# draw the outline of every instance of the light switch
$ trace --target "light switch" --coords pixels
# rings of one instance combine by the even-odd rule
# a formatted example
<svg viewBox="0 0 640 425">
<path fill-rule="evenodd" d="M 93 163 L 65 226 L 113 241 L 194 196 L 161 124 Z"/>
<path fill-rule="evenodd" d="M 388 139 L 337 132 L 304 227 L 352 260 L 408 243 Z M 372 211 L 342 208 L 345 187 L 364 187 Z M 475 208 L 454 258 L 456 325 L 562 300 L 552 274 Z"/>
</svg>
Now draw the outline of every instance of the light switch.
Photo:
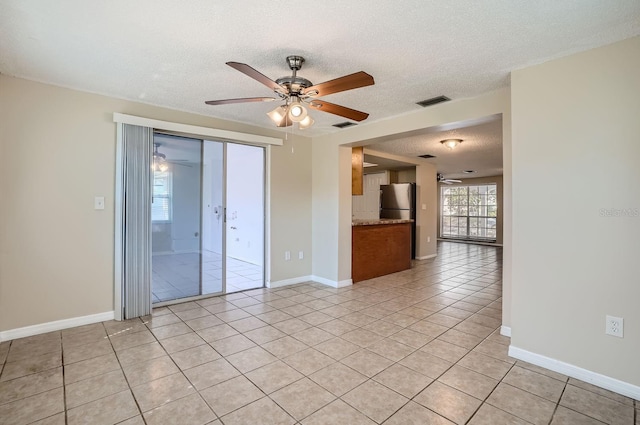
<svg viewBox="0 0 640 425">
<path fill-rule="evenodd" d="M 94 200 L 94 209 L 97 210 L 104 210 L 105 206 L 105 198 L 103 197 L 95 197 Z"/>
<path fill-rule="evenodd" d="M 422 204 L 422 210 L 426 210 L 427 209 L 427 205 L 426 204 Z"/>
</svg>

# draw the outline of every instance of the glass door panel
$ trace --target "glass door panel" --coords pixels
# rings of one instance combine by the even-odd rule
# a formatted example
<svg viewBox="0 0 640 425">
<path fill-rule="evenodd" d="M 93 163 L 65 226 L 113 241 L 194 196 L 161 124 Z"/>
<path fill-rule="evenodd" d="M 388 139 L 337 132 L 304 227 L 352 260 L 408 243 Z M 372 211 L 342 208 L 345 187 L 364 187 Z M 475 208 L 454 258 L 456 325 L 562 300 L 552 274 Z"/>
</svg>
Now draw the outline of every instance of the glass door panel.
<svg viewBox="0 0 640 425">
<path fill-rule="evenodd" d="M 224 259 L 223 255 L 225 224 L 224 201 L 225 197 L 224 188 L 224 167 L 225 143 L 205 140 L 203 144 L 203 167 L 202 196 L 203 200 L 202 221 L 203 234 L 202 243 L 202 294 L 212 294 L 225 292 L 223 279 Z"/>
<path fill-rule="evenodd" d="M 264 188 L 264 148 L 259 147 L 228 143 L 226 155 L 227 163 L 226 172 L 227 176 L 226 189 L 227 208 L 226 239 L 226 293 L 250 289 L 264 287 L 264 227 L 265 223 Z"/>
</svg>

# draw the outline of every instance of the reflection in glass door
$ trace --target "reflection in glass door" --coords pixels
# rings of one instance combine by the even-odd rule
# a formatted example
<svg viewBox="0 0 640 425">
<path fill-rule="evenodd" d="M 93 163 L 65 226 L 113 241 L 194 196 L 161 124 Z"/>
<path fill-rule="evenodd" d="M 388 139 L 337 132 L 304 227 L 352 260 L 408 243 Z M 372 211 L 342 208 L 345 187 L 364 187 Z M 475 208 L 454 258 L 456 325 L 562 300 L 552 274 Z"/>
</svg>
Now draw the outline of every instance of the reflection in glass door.
<svg viewBox="0 0 640 425">
<path fill-rule="evenodd" d="M 264 286 L 264 148 L 157 134 L 154 137 L 154 183 L 152 205 L 152 299 L 154 303 L 162 303 L 214 294 L 221 294 Z"/>
</svg>

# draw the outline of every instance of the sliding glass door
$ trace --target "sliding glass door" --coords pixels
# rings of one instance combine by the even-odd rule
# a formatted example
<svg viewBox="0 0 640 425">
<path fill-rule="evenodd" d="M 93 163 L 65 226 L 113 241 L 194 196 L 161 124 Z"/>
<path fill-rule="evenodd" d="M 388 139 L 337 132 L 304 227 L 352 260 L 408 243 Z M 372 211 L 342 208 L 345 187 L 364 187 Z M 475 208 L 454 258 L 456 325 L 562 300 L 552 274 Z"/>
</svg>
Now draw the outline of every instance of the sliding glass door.
<svg viewBox="0 0 640 425">
<path fill-rule="evenodd" d="M 161 134 L 154 136 L 154 180 L 152 206 L 152 266 L 153 270 L 152 299 L 154 303 L 163 303 L 260 287 L 264 285 L 264 148 L 224 142 L 194 139 Z"/>
</svg>

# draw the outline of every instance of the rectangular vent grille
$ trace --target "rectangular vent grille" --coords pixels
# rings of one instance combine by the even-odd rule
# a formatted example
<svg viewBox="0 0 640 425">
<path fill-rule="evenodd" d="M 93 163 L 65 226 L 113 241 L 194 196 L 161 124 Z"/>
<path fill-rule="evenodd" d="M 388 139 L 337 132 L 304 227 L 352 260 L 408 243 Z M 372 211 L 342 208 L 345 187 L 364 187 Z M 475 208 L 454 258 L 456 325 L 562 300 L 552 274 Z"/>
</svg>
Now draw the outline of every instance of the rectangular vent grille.
<svg viewBox="0 0 640 425">
<path fill-rule="evenodd" d="M 355 123 L 349 122 L 344 122 L 336 124 L 335 124 L 332 126 L 339 128 L 344 128 L 356 125 Z"/>
<path fill-rule="evenodd" d="M 441 96 L 440 96 L 424 100 L 416 103 L 417 104 L 423 107 L 431 106 L 440 103 L 445 102 L 451 100 L 451 99 L 443 95 Z"/>
<path fill-rule="evenodd" d="M 423 154 L 425 155 L 419 155 L 419 157 L 430 159 L 428 158 L 435 158 L 435 156 L 433 155 L 427 154 Z"/>
</svg>

